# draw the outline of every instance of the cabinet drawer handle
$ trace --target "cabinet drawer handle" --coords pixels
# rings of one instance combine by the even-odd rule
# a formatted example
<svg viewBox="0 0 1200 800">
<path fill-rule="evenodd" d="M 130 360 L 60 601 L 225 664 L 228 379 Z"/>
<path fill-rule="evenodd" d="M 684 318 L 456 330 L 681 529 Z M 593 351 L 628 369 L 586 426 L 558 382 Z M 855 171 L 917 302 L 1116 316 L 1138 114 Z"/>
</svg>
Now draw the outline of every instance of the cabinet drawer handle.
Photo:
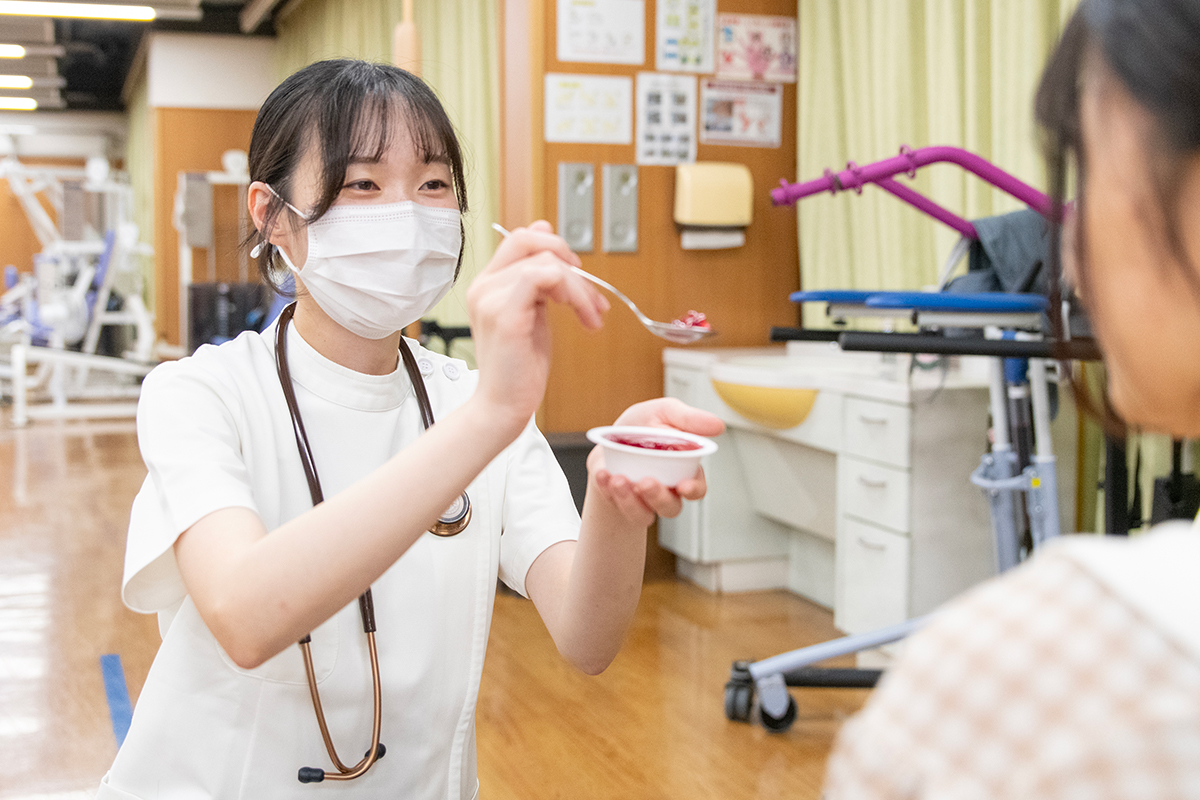
<svg viewBox="0 0 1200 800">
<path fill-rule="evenodd" d="M 889 421 L 887 417 L 882 417 L 870 416 L 859 413 L 859 419 L 864 423 L 874 425 L 884 425 Z"/>
<path fill-rule="evenodd" d="M 857 538 L 858 543 L 865 548 L 876 551 L 882 551 L 886 550 L 886 545 L 882 543 L 877 543 L 866 540 L 863 536 L 859 535 Z"/>
<path fill-rule="evenodd" d="M 870 488 L 885 488 L 887 485 L 887 479 L 872 479 L 860 474 L 858 477 L 859 482 Z"/>
</svg>

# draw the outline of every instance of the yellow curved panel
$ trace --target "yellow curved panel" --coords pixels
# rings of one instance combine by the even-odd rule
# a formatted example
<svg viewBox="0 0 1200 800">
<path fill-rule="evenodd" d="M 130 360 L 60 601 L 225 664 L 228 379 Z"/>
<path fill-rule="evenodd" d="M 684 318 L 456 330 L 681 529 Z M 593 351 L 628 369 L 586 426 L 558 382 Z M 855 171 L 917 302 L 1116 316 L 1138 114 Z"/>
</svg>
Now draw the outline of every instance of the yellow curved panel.
<svg viewBox="0 0 1200 800">
<path fill-rule="evenodd" d="M 804 422 L 813 407 L 818 390 L 754 386 L 711 380 L 714 388 L 723 401 L 740 415 L 751 421 L 772 429 L 786 429 L 794 427 Z"/>
</svg>

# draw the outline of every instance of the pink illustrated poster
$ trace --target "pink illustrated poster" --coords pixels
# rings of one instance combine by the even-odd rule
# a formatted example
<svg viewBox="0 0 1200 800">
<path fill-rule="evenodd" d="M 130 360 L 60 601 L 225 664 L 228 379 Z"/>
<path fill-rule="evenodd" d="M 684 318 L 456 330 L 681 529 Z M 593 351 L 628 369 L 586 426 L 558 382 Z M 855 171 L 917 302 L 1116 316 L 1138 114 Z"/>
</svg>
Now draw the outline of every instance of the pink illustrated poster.
<svg viewBox="0 0 1200 800">
<path fill-rule="evenodd" d="M 716 74 L 723 79 L 752 80 L 771 82 L 795 83 L 797 79 L 797 22 L 795 18 L 736 14 L 722 14 L 718 16 L 717 37 Z"/>
<path fill-rule="evenodd" d="M 700 124 L 699 139 L 701 144 L 711 144 L 778 148 L 781 144 L 783 84 L 702 79 L 700 83 Z"/>
</svg>

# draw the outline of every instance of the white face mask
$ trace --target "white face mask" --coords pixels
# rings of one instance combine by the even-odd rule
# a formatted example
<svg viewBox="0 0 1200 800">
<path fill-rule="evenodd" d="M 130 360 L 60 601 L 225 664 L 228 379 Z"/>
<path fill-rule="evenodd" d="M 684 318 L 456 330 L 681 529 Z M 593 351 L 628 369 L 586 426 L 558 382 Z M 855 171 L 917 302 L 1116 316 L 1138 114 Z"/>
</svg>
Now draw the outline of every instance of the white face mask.
<svg viewBox="0 0 1200 800">
<path fill-rule="evenodd" d="M 446 295 L 452 286 L 462 244 L 461 215 L 457 209 L 434 208 L 407 201 L 393 204 L 336 206 L 307 227 L 308 251 L 306 263 L 298 269 L 280 249 L 286 264 L 296 273 L 321 309 L 344 328 L 367 339 L 382 339 L 418 320 Z"/>
</svg>

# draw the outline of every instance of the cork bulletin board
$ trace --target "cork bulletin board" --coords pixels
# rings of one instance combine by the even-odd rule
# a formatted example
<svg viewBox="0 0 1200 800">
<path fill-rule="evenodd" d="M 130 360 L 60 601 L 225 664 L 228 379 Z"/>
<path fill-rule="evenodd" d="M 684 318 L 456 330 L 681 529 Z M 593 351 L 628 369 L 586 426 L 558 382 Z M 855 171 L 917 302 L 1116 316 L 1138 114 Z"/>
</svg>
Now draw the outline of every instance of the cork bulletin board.
<svg viewBox="0 0 1200 800">
<path fill-rule="evenodd" d="M 796 83 L 783 83 L 780 143 L 777 148 L 698 144 L 695 160 L 736 162 L 748 166 L 755 182 L 753 218 L 742 247 L 724 250 L 683 250 L 673 216 L 675 167 L 643 164 L 638 169 L 638 250 L 632 253 L 605 253 L 601 246 L 601 185 L 603 164 L 636 164 L 635 144 L 545 142 L 543 118 L 546 73 L 627 77 L 636 84 L 638 72 L 655 72 L 656 0 L 645 0 L 645 61 L 641 64 L 558 62 L 556 0 L 506 0 L 504 12 L 504 65 L 502 111 L 502 220 L 506 228 L 545 218 L 557 225 L 557 165 L 562 162 L 592 163 L 595 174 L 595 245 L 591 253 L 580 253 L 584 268 L 621 288 L 652 318 L 669 321 L 693 309 L 706 313 L 719 335 L 706 341 L 705 347 L 767 346 L 771 325 L 798 325 L 798 309 L 786 298 L 799 287 L 797 227 L 795 209 L 772 207 L 768 191 L 783 178 L 796 179 Z M 608 423 L 632 403 L 663 395 L 662 347 L 670 345 L 646 332 L 629 311 L 615 302 L 602 331 L 585 332 L 567 310 L 551 308 L 554 351 L 550 382 L 539 421 L 546 432 L 573 432 Z M 718 0 L 716 13 L 795 17 L 795 0 Z M 715 74 L 698 74 L 700 82 Z"/>
</svg>

